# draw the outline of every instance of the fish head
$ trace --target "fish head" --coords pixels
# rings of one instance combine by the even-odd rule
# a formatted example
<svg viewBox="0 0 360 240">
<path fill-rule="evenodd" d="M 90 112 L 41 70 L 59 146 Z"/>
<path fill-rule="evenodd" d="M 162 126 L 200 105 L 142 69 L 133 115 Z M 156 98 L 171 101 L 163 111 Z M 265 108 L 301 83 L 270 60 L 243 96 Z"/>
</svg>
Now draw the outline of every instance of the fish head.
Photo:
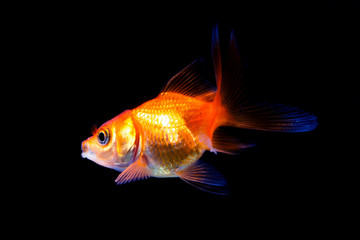
<svg viewBox="0 0 360 240">
<path fill-rule="evenodd" d="M 105 123 L 99 128 L 93 128 L 92 132 L 93 136 L 82 142 L 82 157 L 93 161 L 102 166 L 115 169 L 119 171 L 123 170 L 138 158 L 140 154 L 140 137 L 136 126 L 129 110 L 126 110 L 115 118 Z"/>
</svg>

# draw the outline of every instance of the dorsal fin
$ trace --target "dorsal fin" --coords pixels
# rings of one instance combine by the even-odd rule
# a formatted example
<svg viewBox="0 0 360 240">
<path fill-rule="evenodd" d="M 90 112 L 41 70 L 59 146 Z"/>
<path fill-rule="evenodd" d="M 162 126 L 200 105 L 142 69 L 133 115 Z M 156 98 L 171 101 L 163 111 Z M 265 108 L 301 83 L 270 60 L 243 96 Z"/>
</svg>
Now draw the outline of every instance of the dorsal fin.
<svg viewBox="0 0 360 240">
<path fill-rule="evenodd" d="M 205 101 L 211 101 L 215 94 L 215 89 L 203 78 L 204 74 L 202 73 L 204 64 L 202 59 L 197 59 L 183 69 L 169 80 L 160 93 L 169 92 L 178 93 L 187 96 L 192 97 L 199 98 Z"/>
</svg>

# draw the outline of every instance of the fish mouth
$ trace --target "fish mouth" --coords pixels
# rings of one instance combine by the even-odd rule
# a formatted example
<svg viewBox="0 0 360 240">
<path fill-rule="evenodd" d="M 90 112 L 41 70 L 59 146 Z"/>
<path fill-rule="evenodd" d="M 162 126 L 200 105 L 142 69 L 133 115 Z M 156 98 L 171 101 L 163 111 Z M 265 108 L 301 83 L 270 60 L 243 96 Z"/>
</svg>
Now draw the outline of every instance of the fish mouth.
<svg viewBox="0 0 360 240">
<path fill-rule="evenodd" d="M 89 150 L 85 152 L 82 152 L 81 154 L 82 158 L 84 158 L 88 159 L 92 161 L 97 161 L 97 157 L 95 153 Z"/>
<path fill-rule="evenodd" d="M 84 158 L 86 158 L 90 160 L 94 160 L 96 157 L 94 153 L 94 151 L 93 153 L 89 147 L 88 142 L 87 140 L 86 140 L 82 142 L 81 147 L 82 152 L 81 155 Z"/>
<path fill-rule="evenodd" d="M 87 151 L 83 151 L 81 154 L 82 158 L 88 159 L 94 162 L 99 165 L 110 168 L 114 168 L 105 161 L 102 160 L 98 158 L 99 157 L 95 154 L 96 153 L 90 150 L 92 149 L 87 149 Z M 86 146 L 85 143 L 84 145 Z"/>
<path fill-rule="evenodd" d="M 88 144 L 86 140 L 82 142 L 81 149 L 83 153 L 87 151 L 88 149 Z"/>
<path fill-rule="evenodd" d="M 107 164 L 100 159 L 99 159 L 95 152 L 93 151 L 92 150 L 89 145 L 88 140 L 84 140 L 86 141 L 83 141 L 81 146 L 82 152 L 81 154 L 82 158 L 88 159 L 100 165 L 105 166 Z"/>
<path fill-rule="evenodd" d="M 83 158 L 87 158 L 89 147 L 87 141 L 88 140 L 86 140 L 82 142 L 81 147 L 82 152 L 81 155 Z"/>
<path fill-rule="evenodd" d="M 89 145 L 88 140 L 86 140 L 82 142 L 81 146 L 82 152 L 81 154 L 82 158 L 88 159 L 102 166 L 110 168 L 113 168 L 112 165 L 105 161 L 99 158 L 94 151 L 93 152 Z"/>
</svg>

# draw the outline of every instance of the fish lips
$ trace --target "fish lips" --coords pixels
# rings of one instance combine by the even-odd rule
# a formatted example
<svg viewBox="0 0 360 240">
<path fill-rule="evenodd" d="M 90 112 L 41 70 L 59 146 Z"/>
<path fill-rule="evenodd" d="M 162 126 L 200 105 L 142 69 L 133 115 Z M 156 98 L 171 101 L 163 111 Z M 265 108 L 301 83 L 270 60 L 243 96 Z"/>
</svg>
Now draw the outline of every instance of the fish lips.
<svg viewBox="0 0 360 240">
<path fill-rule="evenodd" d="M 86 158 L 90 160 L 95 161 L 97 160 L 97 157 L 95 153 L 89 148 L 87 140 L 85 140 L 84 142 L 83 140 L 81 147 L 82 151 L 81 156 L 84 158 Z"/>
</svg>

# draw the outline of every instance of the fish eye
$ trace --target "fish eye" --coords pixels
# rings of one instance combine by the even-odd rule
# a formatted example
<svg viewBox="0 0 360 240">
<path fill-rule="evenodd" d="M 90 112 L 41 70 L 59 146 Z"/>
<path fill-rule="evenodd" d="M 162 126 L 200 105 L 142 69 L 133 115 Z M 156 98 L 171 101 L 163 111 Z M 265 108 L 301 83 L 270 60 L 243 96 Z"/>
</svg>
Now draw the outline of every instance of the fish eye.
<svg viewBox="0 0 360 240">
<path fill-rule="evenodd" d="M 103 130 L 99 131 L 99 132 L 97 136 L 98 140 L 101 145 L 106 145 L 109 141 L 109 136 L 110 138 L 108 131 L 106 130 Z"/>
</svg>

